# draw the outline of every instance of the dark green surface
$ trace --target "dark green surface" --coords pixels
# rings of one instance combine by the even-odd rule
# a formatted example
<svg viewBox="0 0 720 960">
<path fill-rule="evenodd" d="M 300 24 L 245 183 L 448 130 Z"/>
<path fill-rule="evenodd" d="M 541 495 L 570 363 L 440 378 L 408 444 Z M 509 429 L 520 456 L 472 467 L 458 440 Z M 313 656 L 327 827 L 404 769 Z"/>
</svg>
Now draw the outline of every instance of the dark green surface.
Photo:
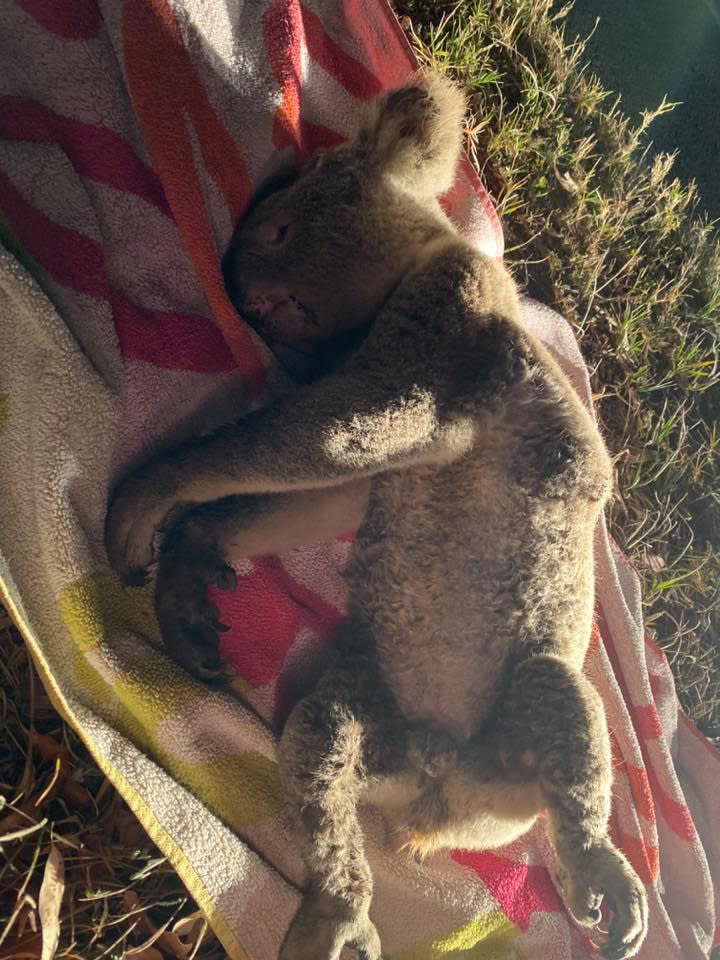
<svg viewBox="0 0 720 960">
<path fill-rule="evenodd" d="M 577 0 L 567 19 L 567 38 L 590 35 L 598 16 L 601 20 L 588 44 L 587 55 L 592 67 L 607 87 L 621 93 L 624 110 L 631 114 L 656 107 L 665 95 L 670 101 L 683 101 L 673 112 L 655 121 L 650 132 L 656 147 L 666 151 L 680 150 L 674 171 L 685 180 L 696 179 L 705 208 L 712 218 L 720 217 L 720 0 Z"/>
</svg>

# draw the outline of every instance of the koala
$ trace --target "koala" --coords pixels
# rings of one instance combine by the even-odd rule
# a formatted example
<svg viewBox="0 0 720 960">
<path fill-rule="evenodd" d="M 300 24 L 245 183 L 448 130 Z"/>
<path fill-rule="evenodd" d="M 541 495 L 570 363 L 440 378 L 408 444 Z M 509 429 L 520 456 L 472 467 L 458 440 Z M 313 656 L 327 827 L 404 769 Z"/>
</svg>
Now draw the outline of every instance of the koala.
<svg viewBox="0 0 720 960">
<path fill-rule="evenodd" d="M 465 105 L 461 93 L 444 78 L 430 74 L 372 101 L 355 139 L 322 155 L 295 180 L 259 200 L 239 227 L 225 263 L 237 304 L 277 350 L 299 358 L 304 383 L 284 398 L 156 458 L 119 484 L 109 509 L 106 543 L 113 567 L 129 581 L 152 564 L 157 531 L 166 530 L 157 565 L 156 603 L 165 643 L 193 672 L 210 680 L 219 674 L 217 610 L 206 600 L 208 583 L 234 588 L 230 556 L 277 552 L 357 530 L 347 576 L 348 613 L 335 659 L 289 716 L 279 742 L 279 763 L 289 802 L 296 812 L 308 874 L 307 889 L 281 948 L 281 960 L 336 960 L 347 944 L 367 960 L 379 960 L 381 945 L 369 912 L 373 888 L 357 809 L 362 802 L 380 806 L 398 845 L 421 857 L 444 848 L 488 849 L 522 836 L 544 810 L 566 905 L 579 925 L 595 928 L 603 900 L 611 916 L 602 954 L 610 960 L 636 956 L 647 930 L 647 896 L 638 876 L 607 835 L 612 774 L 607 725 L 601 700 L 582 672 L 593 616 L 593 534 L 611 487 L 611 463 L 595 423 L 546 349 L 521 326 L 516 289 L 503 266 L 472 248 L 452 227 L 437 199 L 451 187 L 460 153 Z M 330 343 L 320 374 L 313 377 L 311 358 Z"/>
</svg>

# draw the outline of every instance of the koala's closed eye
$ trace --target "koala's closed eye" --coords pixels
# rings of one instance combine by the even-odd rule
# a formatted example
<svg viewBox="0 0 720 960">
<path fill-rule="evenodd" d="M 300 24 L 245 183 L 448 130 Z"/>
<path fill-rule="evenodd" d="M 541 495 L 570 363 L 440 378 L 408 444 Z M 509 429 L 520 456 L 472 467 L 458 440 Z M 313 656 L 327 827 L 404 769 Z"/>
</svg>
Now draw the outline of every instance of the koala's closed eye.
<svg viewBox="0 0 720 960">
<path fill-rule="evenodd" d="M 258 229 L 257 237 L 261 244 L 268 247 L 276 247 L 280 246 L 288 240 L 291 228 L 291 224 L 286 221 L 263 223 Z"/>
</svg>

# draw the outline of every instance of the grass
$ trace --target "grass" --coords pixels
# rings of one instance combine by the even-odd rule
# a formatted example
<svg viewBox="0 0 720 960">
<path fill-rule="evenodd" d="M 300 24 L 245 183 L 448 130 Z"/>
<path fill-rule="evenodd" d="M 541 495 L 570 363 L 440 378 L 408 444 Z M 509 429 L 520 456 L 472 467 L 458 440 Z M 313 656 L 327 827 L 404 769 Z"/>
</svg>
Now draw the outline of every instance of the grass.
<svg viewBox="0 0 720 960">
<path fill-rule="evenodd" d="M 672 178 L 672 158 L 648 153 L 653 114 L 633 125 L 624 117 L 615 99 L 581 68 L 582 48 L 562 38 L 563 11 L 548 0 L 469 0 L 457 5 L 428 0 L 397 0 L 396 7 L 420 59 L 450 71 L 470 92 L 472 115 L 467 126 L 467 149 L 491 189 L 504 222 L 509 262 L 519 282 L 530 294 L 556 308 L 572 323 L 591 369 L 596 402 L 617 468 L 617 491 L 610 510 L 610 529 L 641 575 L 648 631 L 668 653 L 684 708 L 709 737 L 720 740 L 720 653 L 713 639 L 720 634 L 720 366 L 720 255 L 716 235 L 697 210 L 694 188 Z M 41 956 L 37 906 L 52 849 L 63 856 L 64 884 L 45 882 L 45 899 L 61 917 L 58 957 L 107 958 L 214 960 L 224 955 L 177 878 L 72 733 L 61 722 L 36 679 L 21 640 L 0 611 L 0 701 L 5 733 L 0 749 L 0 960 Z"/>
</svg>

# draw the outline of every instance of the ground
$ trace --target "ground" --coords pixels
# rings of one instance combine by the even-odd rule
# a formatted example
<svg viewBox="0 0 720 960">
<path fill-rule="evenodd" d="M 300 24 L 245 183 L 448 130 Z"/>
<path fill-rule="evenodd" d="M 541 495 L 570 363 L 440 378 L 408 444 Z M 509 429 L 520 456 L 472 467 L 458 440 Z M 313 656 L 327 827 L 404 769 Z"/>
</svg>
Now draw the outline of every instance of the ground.
<svg viewBox="0 0 720 960">
<path fill-rule="evenodd" d="M 597 406 L 615 463 L 618 484 L 609 514 L 612 532 L 639 572 L 643 585 L 647 630 L 669 654 L 683 707 L 709 737 L 720 738 L 720 654 L 717 647 L 720 589 L 720 251 L 715 231 L 704 219 L 693 188 L 674 178 L 670 160 L 662 155 L 644 156 L 649 136 L 666 117 L 627 120 L 615 105 L 615 97 L 583 70 L 583 49 L 562 39 L 566 12 L 550 0 L 464 0 L 463 4 L 424 0 L 398 0 L 396 6 L 420 59 L 447 70 L 469 89 L 472 111 L 466 146 L 496 199 L 506 230 L 508 260 L 519 283 L 532 295 L 557 309 L 572 323 L 590 367 Z M 7 654 L 0 665 L 0 702 L 6 734 L 0 746 L 0 791 L 8 803 L 0 814 L 0 958 L 40 957 L 40 937 L 32 928 L 42 876 L 53 871 L 52 844 L 65 856 L 65 891 L 61 901 L 60 956 L 96 960 L 122 957 L 129 946 L 156 939 L 134 957 L 149 960 L 173 957 L 215 959 L 225 955 L 211 935 L 193 947 L 203 929 L 192 920 L 170 933 L 180 917 L 192 917 L 194 907 L 171 868 L 157 852 L 70 731 L 64 728 L 33 675 L 20 639 L 0 613 L 0 639 Z M 634 76 L 595 53 L 596 66 L 626 85 L 625 104 L 634 111 L 680 94 L 666 87 L 654 56 Z M 688 127 L 674 139 L 686 151 L 677 168 L 687 172 L 710 138 Z M 616 30 L 633 5 L 602 0 Z M 581 0 L 569 37 L 581 26 L 591 3 Z M 631 103 L 626 77 L 646 84 Z M 683 12 L 706 6 L 701 0 L 685 0 Z M 654 12 L 674 1 L 652 2 Z"/>
</svg>

